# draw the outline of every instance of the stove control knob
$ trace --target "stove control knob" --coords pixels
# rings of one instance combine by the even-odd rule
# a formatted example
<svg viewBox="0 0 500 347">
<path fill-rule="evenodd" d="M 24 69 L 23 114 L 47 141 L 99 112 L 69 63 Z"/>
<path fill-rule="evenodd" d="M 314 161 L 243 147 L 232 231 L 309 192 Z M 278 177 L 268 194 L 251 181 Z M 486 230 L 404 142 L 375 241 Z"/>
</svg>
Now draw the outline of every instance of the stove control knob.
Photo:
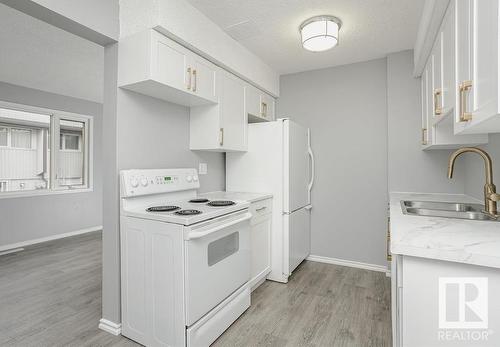
<svg viewBox="0 0 500 347">
<path fill-rule="evenodd" d="M 134 177 L 134 179 L 133 177 L 130 181 L 130 183 L 133 188 L 137 188 L 139 186 L 139 182 L 138 179 Z"/>
<path fill-rule="evenodd" d="M 193 177 L 190 175 L 189 174 L 186 178 L 187 182 L 190 183 L 193 181 Z"/>
<path fill-rule="evenodd" d="M 193 181 L 196 182 L 198 181 L 198 176 L 194 175 L 193 177 Z"/>
<path fill-rule="evenodd" d="M 146 178 L 141 178 L 141 185 L 145 187 L 148 185 L 148 179 Z"/>
</svg>

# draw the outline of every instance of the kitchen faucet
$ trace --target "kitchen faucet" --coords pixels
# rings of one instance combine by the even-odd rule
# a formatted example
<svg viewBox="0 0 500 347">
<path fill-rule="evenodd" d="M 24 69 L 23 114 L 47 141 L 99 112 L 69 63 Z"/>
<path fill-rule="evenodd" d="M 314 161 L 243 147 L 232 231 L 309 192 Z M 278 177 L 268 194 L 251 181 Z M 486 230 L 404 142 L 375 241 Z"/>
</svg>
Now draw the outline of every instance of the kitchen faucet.
<svg viewBox="0 0 500 347">
<path fill-rule="evenodd" d="M 500 194 L 497 194 L 495 185 L 493 184 L 492 163 L 491 157 L 488 154 L 488 153 L 481 149 L 473 147 L 464 147 L 459 149 L 452 154 L 449 159 L 448 170 L 448 178 L 452 179 L 455 161 L 462 153 L 470 152 L 478 154 L 483 158 L 485 165 L 485 169 L 486 181 L 484 189 L 485 212 L 493 216 L 498 217 L 497 210 L 497 202 L 500 201 Z"/>
</svg>

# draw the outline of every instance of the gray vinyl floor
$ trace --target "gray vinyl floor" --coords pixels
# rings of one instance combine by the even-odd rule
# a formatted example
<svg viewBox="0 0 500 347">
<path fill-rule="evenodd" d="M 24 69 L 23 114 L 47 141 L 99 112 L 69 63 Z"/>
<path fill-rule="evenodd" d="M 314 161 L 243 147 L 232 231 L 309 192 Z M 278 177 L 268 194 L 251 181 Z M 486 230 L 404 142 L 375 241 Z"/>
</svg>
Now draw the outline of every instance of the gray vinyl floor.
<svg viewBox="0 0 500 347">
<path fill-rule="evenodd" d="M 382 273 L 305 261 L 296 271 L 287 285 L 267 281 L 252 293 L 252 306 L 212 345 L 217 347 L 256 346 L 302 346 L 306 347 L 335 346 L 351 346 L 370 347 L 391 345 L 390 309 L 390 280 Z M 101 315 L 101 233 L 94 233 L 33 246 L 23 252 L 15 254 L 0 256 L 0 346 L 139 346 L 125 337 L 115 337 L 98 329 L 97 325 Z"/>
</svg>

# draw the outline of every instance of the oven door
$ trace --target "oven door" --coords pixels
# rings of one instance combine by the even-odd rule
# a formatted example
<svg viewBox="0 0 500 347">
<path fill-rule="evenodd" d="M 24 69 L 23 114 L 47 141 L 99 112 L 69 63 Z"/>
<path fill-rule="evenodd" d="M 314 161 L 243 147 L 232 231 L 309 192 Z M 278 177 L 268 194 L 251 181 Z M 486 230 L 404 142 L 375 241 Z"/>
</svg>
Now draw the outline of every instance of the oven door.
<svg viewBox="0 0 500 347">
<path fill-rule="evenodd" d="M 185 239 L 185 256 L 186 324 L 190 326 L 238 289 L 250 279 L 250 221 L 251 215 L 247 209 L 239 212 L 210 221 L 188 229 Z"/>
</svg>

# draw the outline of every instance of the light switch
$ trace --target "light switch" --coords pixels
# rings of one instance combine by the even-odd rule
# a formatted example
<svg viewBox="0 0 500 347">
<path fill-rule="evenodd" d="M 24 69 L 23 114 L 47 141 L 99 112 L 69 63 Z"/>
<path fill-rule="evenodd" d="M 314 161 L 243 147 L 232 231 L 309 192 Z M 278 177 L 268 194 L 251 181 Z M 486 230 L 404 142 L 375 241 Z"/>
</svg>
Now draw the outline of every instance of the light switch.
<svg viewBox="0 0 500 347">
<path fill-rule="evenodd" d="M 199 175 L 206 175 L 208 171 L 208 167 L 207 163 L 199 163 L 199 169 L 198 171 Z"/>
</svg>

